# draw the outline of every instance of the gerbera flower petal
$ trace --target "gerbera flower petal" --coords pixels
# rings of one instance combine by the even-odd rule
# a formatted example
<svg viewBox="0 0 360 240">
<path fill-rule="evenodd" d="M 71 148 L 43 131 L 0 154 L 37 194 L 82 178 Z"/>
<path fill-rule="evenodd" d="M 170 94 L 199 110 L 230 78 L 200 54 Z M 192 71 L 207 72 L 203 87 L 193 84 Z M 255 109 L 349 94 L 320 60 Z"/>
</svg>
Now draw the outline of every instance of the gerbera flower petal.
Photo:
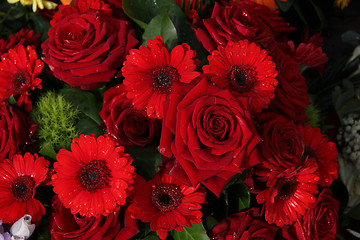
<svg viewBox="0 0 360 240">
<path fill-rule="evenodd" d="M 20 45 L 15 48 L 10 50 L 6 53 L 1 56 L 0 67 L 0 86 L 4 86 L 0 90 L 0 101 L 7 99 L 12 95 L 14 96 L 17 101 L 17 105 L 20 106 L 24 103 L 25 110 L 31 111 L 32 105 L 30 98 L 28 97 L 29 93 L 29 90 L 33 90 L 36 88 L 41 88 L 41 80 L 37 77 L 41 71 L 43 67 L 43 63 L 38 59 L 35 50 L 30 46 L 25 47 L 22 45 Z M 33 64 L 34 61 L 37 64 Z"/>
<path fill-rule="evenodd" d="M 48 170 L 48 161 L 42 157 L 38 157 L 37 154 L 31 155 L 30 153 L 26 153 L 24 157 L 18 154 L 13 156 L 13 161 L 7 160 L 0 164 L 0 219 L 2 219 L 4 223 L 9 223 L 11 224 L 19 219 L 26 214 L 31 215 L 34 223 L 37 224 L 40 222 L 41 216 L 45 214 L 45 208 L 38 200 L 34 199 L 35 188 L 40 185 L 43 180 L 47 178 Z"/>
<path fill-rule="evenodd" d="M 57 157 L 58 162 L 54 164 L 56 173 L 52 177 L 52 183 L 54 189 L 63 205 L 69 208 L 74 215 L 78 212 L 82 215 L 87 217 L 104 215 L 105 217 L 116 209 L 120 205 L 125 204 L 127 195 L 127 191 L 131 186 L 133 182 L 133 175 L 134 169 L 131 165 L 132 159 L 129 154 L 125 154 L 122 146 L 116 148 L 112 138 L 106 135 L 100 136 L 97 138 L 93 135 L 80 135 L 80 137 L 74 139 L 71 145 L 71 151 L 64 150 L 60 150 Z M 69 173 L 67 165 L 77 166 L 75 171 Z"/>
<path fill-rule="evenodd" d="M 175 230 L 177 231 L 182 230 L 182 226 L 191 226 L 192 223 L 198 223 L 201 221 L 202 213 L 198 211 L 205 200 L 205 193 L 203 188 L 195 187 L 189 187 L 180 183 L 169 175 L 159 172 L 154 178 L 147 182 L 140 176 L 136 176 L 132 198 L 132 203 L 129 207 L 129 210 L 132 216 L 144 222 L 150 222 L 150 226 L 153 231 L 158 231 L 159 236 L 162 240 L 166 238 L 168 231 Z"/>
<path fill-rule="evenodd" d="M 135 49 L 131 50 L 123 65 L 122 71 L 125 78 L 123 82 L 126 88 L 128 98 L 132 100 L 135 107 L 140 110 L 146 110 L 148 116 L 154 118 L 163 118 L 163 103 L 168 97 L 172 90 L 172 86 L 174 82 L 183 82 L 188 83 L 201 74 L 195 71 L 196 63 L 193 59 L 195 55 L 195 51 L 191 50 L 187 44 L 183 44 L 175 47 L 170 54 L 166 48 L 162 36 L 158 36 L 154 39 L 149 39 L 147 43 L 147 47 L 140 46 L 139 50 Z"/>
<path fill-rule="evenodd" d="M 285 225 L 289 225 L 296 221 L 305 214 L 310 205 L 316 201 L 315 195 L 318 191 L 318 183 L 319 179 L 317 171 L 317 166 L 314 158 L 306 158 L 302 166 L 287 168 L 289 169 L 279 168 L 269 169 L 267 188 L 259 192 L 257 196 L 257 202 L 260 204 L 264 204 L 263 209 L 265 212 L 265 219 L 270 224 L 275 224 L 281 227 Z"/>
<path fill-rule="evenodd" d="M 219 46 L 217 50 L 214 50 L 209 57 L 208 55 L 209 65 L 202 66 L 204 73 L 213 75 L 211 81 L 222 88 L 226 88 L 232 91 L 233 94 L 239 98 L 248 98 L 250 103 L 250 107 L 253 113 L 257 113 L 268 106 L 271 100 L 274 96 L 275 86 L 277 85 L 275 65 L 270 56 L 267 56 L 267 52 L 261 49 L 260 46 L 254 43 L 250 43 L 246 40 L 242 40 L 238 42 L 229 42 L 225 47 Z"/>
</svg>

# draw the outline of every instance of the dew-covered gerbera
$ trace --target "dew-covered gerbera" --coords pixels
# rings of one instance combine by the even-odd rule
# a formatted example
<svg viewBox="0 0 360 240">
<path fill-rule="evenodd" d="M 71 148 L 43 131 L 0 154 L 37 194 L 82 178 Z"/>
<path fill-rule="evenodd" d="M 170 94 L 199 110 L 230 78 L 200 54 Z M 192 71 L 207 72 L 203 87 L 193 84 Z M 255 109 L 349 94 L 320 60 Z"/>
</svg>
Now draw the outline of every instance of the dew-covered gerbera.
<svg viewBox="0 0 360 240">
<path fill-rule="evenodd" d="M 131 50 L 124 63 L 122 70 L 123 75 L 125 78 L 123 82 L 126 87 L 127 97 L 132 100 L 135 107 L 140 110 L 146 110 L 148 117 L 163 119 L 163 102 L 168 99 L 174 82 L 188 83 L 201 74 L 195 70 L 197 64 L 194 59 L 196 52 L 190 49 L 189 45 L 185 43 L 177 46 L 173 48 L 170 54 L 166 48 L 163 40 L 161 36 L 157 36 L 154 40 L 149 39 L 147 42 L 147 47 L 141 45 L 139 49 Z"/>
<path fill-rule="evenodd" d="M 221 88 L 227 88 L 236 96 L 249 98 L 250 107 L 253 113 L 257 113 L 267 107 L 274 95 L 275 87 L 278 83 L 276 79 L 277 73 L 275 69 L 275 64 L 270 56 L 268 56 L 266 50 L 262 50 L 258 44 L 250 43 L 246 40 L 241 40 L 237 42 L 229 42 L 225 47 L 220 46 L 208 56 L 209 64 L 202 67 L 205 74 L 206 73 L 213 74 L 211 81 Z"/>
<path fill-rule="evenodd" d="M 31 100 L 29 96 L 29 91 L 37 88 L 41 89 L 41 79 L 36 77 L 40 74 L 44 65 L 40 59 L 37 59 L 37 55 L 35 50 L 31 46 L 27 46 L 26 49 L 22 44 L 14 49 L 11 49 L 6 53 L 1 56 L 0 67 L 0 101 L 7 99 L 12 95 L 13 95 L 17 102 L 17 105 L 20 106 L 23 104 L 26 111 L 32 111 L 32 104 Z"/>
<path fill-rule="evenodd" d="M 265 219 L 270 224 L 275 224 L 280 227 L 291 224 L 302 217 L 313 202 L 317 201 L 315 196 L 318 191 L 318 185 L 319 177 L 317 171 L 317 164 L 315 158 L 307 158 L 301 166 L 297 167 L 295 166 L 284 170 L 283 168 L 274 169 L 268 170 L 268 180 L 266 184 L 266 188 L 259 193 L 256 198 L 258 203 L 263 204 L 263 212 L 265 212 Z"/>
<path fill-rule="evenodd" d="M 33 155 L 27 152 L 24 156 L 18 154 L 14 155 L 13 160 L 6 159 L 0 166 L 0 219 L 2 219 L 4 223 L 8 223 L 12 224 L 26 214 L 32 215 L 32 221 L 36 224 L 40 223 L 41 215 L 45 215 L 45 209 L 41 202 L 34 198 L 36 187 L 40 185 L 48 176 L 48 168 L 49 162 L 42 157 L 40 157 L 36 154 Z"/>
<path fill-rule="evenodd" d="M 134 167 L 130 165 L 132 163 L 132 159 L 124 150 L 123 146 L 115 147 L 115 142 L 109 136 L 105 135 L 99 136 L 98 138 L 94 135 L 80 135 L 80 138 L 74 138 L 71 145 L 71 151 L 61 149 L 57 155 L 57 162 L 53 165 L 56 172 L 52 177 L 52 183 L 55 192 L 65 207 L 70 208 L 72 214 L 79 214 L 83 216 L 91 217 L 92 216 L 97 217 L 101 215 L 107 216 L 109 214 L 114 212 L 115 208 L 126 203 L 126 198 L 132 187 L 134 175 Z"/>
<path fill-rule="evenodd" d="M 152 231 L 158 231 L 159 237 L 164 240 L 167 237 L 168 231 L 175 230 L 180 232 L 183 230 L 183 226 L 190 227 L 193 223 L 197 224 L 201 222 L 202 213 L 200 212 L 201 206 L 205 201 L 205 192 L 199 185 L 195 187 L 190 187 L 179 182 L 170 176 L 164 173 L 158 173 L 155 177 L 147 182 L 139 175 L 136 178 L 134 185 L 134 189 L 132 193 L 132 203 L 129 207 L 129 210 L 133 218 L 139 219 L 143 222 L 150 222 L 150 227 Z"/>
</svg>

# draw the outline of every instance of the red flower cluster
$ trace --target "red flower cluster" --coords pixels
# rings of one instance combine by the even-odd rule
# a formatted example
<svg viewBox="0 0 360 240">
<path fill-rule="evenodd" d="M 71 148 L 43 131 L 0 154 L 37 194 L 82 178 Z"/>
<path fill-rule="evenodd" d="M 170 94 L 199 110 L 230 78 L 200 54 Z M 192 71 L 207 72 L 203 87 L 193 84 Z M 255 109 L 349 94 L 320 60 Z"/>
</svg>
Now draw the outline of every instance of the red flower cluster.
<svg viewBox="0 0 360 240">
<path fill-rule="evenodd" d="M 260 207 L 227 216 L 208 232 L 212 239 L 329 239 L 335 236 L 338 204 L 331 195 L 330 186 L 337 177 L 337 149 L 319 129 L 306 124 L 308 117 L 305 111 L 310 102 L 302 69 L 313 68 L 323 74 L 323 65 L 327 59 L 321 48 L 321 38 L 318 34 L 296 46 L 287 37 L 293 29 L 274 11 L 248 0 L 215 2 L 210 19 L 201 19 L 195 13 L 192 26 L 199 43 L 208 51 L 207 62 L 200 69 L 195 50 L 186 43 L 180 43 L 170 50 L 160 35 L 136 48 L 135 30 L 130 27 L 130 20 L 123 17 L 120 1 L 86 0 L 75 0 L 73 6 L 60 6 L 52 21 L 48 39 L 42 43 L 43 59 L 55 77 L 75 88 L 86 90 L 98 90 L 95 95 L 104 102 L 99 114 L 103 121 L 104 135 L 82 134 L 72 140 L 70 149 L 62 149 L 58 152 L 50 175 L 48 161 L 27 149 L 36 127 L 20 109 L 9 105 L 7 99 L 14 97 L 18 105 L 31 112 L 32 104 L 29 91 L 42 87 L 39 76 L 44 64 L 38 59 L 33 45 L 38 36 L 29 31 L 24 30 L 6 40 L 0 40 L 1 61 L 0 66 L 0 218 L 5 223 L 12 223 L 25 214 L 30 214 L 37 225 L 46 209 L 35 197 L 36 188 L 51 181 L 52 191 L 56 196 L 52 200 L 49 229 L 53 239 L 129 239 L 138 233 L 137 220 L 150 224 L 150 230 L 158 232 L 160 239 L 166 239 L 169 231 L 181 231 L 186 227 L 201 223 L 203 215 L 202 204 L 206 204 L 205 193 L 220 198 L 236 175 L 241 174 L 248 191 Z M 134 166 L 149 163 L 137 161 L 125 151 L 127 147 L 150 147 L 155 147 L 160 160 L 159 171 L 146 181 Z"/>
</svg>

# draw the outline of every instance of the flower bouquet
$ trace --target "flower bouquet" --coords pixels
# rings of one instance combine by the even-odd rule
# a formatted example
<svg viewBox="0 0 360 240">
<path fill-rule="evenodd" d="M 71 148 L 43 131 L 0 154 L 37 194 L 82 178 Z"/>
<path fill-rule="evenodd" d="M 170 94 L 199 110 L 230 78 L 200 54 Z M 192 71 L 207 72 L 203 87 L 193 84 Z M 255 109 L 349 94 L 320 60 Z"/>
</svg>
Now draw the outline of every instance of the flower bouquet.
<svg viewBox="0 0 360 240">
<path fill-rule="evenodd" d="M 233 0 L 229 1 L 197 0 L 9 0 L 0 4 L 0 112 L 1 133 L 0 138 L 0 239 L 175 239 L 336 239 L 359 236 L 355 221 L 360 221 L 359 154 L 359 54 L 345 55 L 343 61 L 333 64 L 322 49 L 325 17 L 321 9 L 336 8 L 330 1 L 270 0 Z M 343 37 L 344 41 L 359 45 L 357 32 L 347 32 Z M 338 1 L 334 2 L 343 9 L 350 1 Z"/>
</svg>

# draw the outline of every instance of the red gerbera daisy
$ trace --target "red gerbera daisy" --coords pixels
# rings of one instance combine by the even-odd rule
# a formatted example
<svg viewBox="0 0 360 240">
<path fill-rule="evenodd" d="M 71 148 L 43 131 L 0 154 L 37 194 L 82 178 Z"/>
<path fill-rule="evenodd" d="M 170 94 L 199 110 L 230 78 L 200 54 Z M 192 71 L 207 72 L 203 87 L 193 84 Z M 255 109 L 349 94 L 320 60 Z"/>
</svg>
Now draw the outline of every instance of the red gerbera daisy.
<svg viewBox="0 0 360 240">
<path fill-rule="evenodd" d="M 267 188 L 259 193 L 257 196 L 257 202 L 260 204 L 264 204 L 263 209 L 265 212 L 265 219 L 270 224 L 274 223 L 278 226 L 282 227 L 282 226 L 291 224 L 304 215 L 309 206 L 316 201 L 315 194 L 317 194 L 319 177 L 317 171 L 317 165 L 314 158 L 307 158 L 301 167 L 293 167 L 283 170 L 283 168 L 279 169 L 273 169 L 268 172 L 268 180 L 266 184 Z"/>
<path fill-rule="evenodd" d="M 25 45 L 23 46 L 32 45 L 36 45 L 37 41 L 40 36 L 40 34 L 35 34 L 33 30 L 23 29 L 22 29 L 14 35 L 9 36 L 6 40 L 0 39 L 0 55 L 4 54 L 4 53 L 8 52 L 9 49 L 13 49 L 20 45 Z"/>
<path fill-rule="evenodd" d="M 25 47 L 21 45 L 16 48 L 8 50 L 8 53 L 2 55 L 0 65 L 0 101 L 7 99 L 12 95 L 14 96 L 17 101 L 18 107 L 24 103 L 25 111 L 31 111 L 32 107 L 32 103 L 28 91 L 37 88 L 41 89 L 41 79 L 37 77 L 40 73 L 44 65 L 41 60 L 37 59 L 37 55 L 35 50 L 30 46 Z"/>
<path fill-rule="evenodd" d="M 126 200 L 127 192 L 132 189 L 134 167 L 130 165 L 133 159 L 128 154 L 124 153 L 124 147 L 115 147 L 115 143 L 109 136 L 105 135 L 99 136 L 97 139 L 95 135 L 80 135 L 79 139 L 74 137 L 71 147 L 72 152 L 62 148 L 57 155 L 57 162 L 53 165 L 56 172 L 52 177 L 52 184 L 54 187 L 54 192 L 58 194 L 60 200 L 64 206 L 70 209 L 73 214 L 79 213 L 81 215 L 89 217 L 93 216 L 97 217 L 101 215 L 106 216 L 114 211 L 117 206 L 125 204 Z"/>
<path fill-rule="evenodd" d="M 277 85 L 275 64 L 265 50 L 261 50 L 259 45 L 254 43 L 250 43 L 246 40 L 237 42 L 229 42 L 225 47 L 219 46 L 217 50 L 214 50 L 209 57 L 208 55 L 209 65 L 202 66 L 204 73 L 209 73 L 214 75 L 210 80 L 222 88 L 226 88 L 232 91 L 235 96 L 249 98 L 250 106 L 254 113 L 260 112 L 264 108 L 266 108 L 270 101 L 274 96 L 275 86 Z"/>
<path fill-rule="evenodd" d="M 48 168 L 49 162 L 42 157 L 40 157 L 36 154 L 25 153 L 24 157 L 18 154 L 14 156 L 12 161 L 6 159 L 0 166 L 0 219 L 2 219 L 4 223 L 9 223 L 11 224 L 21 218 L 24 214 L 28 214 L 32 216 L 32 221 L 36 224 L 40 223 L 41 215 L 45 215 L 45 208 L 38 200 L 34 198 L 35 188 L 47 178 Z"/>
<path fill-rule="evenodd" d="M 179 232 L 183 230 L 183 226 L 190 227 L 192 223 L 200 223 L 202 215 L 200 209 L 205 200 L 205 193 L 203 188 L 193 187 L 189 187 L 179 182 L 170 176 L 164 173 L 159 173 L 147 183 L 141 176 L 137 176 L 134 185 L 134 189 L 132 197 L 132 203 L 128 209 L 134 218 L 139 219 L 143 222 L 150 222 L 150 227 L 153 232 L 157 230 L 161 239 L 166 239 L 168 232 L 174 229 Z"/>
<path fill-rule="evenodd" d="M 308 124 L 303 127 L 303 126 L 299 124 L 299 130 L 303 133 L 305 141 L 305 145 L 304 156 L 308 156 L 316 159 L 318 166 L 319 178 L 319 184 L 324 187 L 329 187 L 332 183 L 338 176 L 337 172 L 340 166 L 339 167 L 337 156 L 338 155 L 335 143 L 329 142 L 327 137 L 321 133 L 320 128 L 313 128 Z"/>
<path fill-rule="evenodd" d="M 194 71 L 198 63 L 192 59 L 195 57 L 196 52 L 190 49 L 189 45 L 183 44 L 177 46 L 169 53 L 165 46 L 161 36 L 157 36 L 154 40 L 149 39 L 146 46 L 140 46 L 139 50 L 135 49 L 131 50 L 124 63 L 122 71 L 125 78 L 123 83 L 126 87 L 128 98 L 132 99 L 135 107 L 141 110 L 146 109 L 148 117 L 163 118 L 163 102 L 168 99 L 171 92 L 173 83 L 178 82 L 188 83 L 201 73 Z"/>
</svg>

